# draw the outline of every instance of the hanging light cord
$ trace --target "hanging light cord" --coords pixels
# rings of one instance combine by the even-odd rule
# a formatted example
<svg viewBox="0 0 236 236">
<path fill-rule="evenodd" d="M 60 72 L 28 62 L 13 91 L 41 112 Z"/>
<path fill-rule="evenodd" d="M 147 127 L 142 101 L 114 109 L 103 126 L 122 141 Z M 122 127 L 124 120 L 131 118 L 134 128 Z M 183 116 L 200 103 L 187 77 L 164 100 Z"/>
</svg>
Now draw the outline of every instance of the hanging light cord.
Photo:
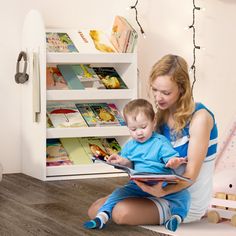
<svg viewBox="0 0 236 236">
<path fill-rule="evenodd" d="M 136 22 L 138 25 L 140 29 L 142 35 L 145 35 L 145 33 L 138 19 L 138 13 L 137 6 L 139 1 L 137 0 L 136 1 L 136 3 L 132 6 L 130 6 L 130 9 L 134 9 L 135 11 L 135 18 Z"/>
<path fill-rule="evenodd" d="M 195 67 L 196 61 L 196 50 L 201 48 L 200 47 L 200 45 L 199 47 L 196 43 L 196 38 L 195 21 L 195 12 L 196 10 L 200 10 L 201 8 L 196 6 L 195 4 L 195 0 L 193 0 L 193 19 L 192 23 L 189 27 L 191 30 L 192 28 L 193 34 L 193 62 L 190 68 L 193 70 L 193 81 L 191 89 L 193 95 L 193 90 L 196 80 L 196 65 Z"/>
</svg>

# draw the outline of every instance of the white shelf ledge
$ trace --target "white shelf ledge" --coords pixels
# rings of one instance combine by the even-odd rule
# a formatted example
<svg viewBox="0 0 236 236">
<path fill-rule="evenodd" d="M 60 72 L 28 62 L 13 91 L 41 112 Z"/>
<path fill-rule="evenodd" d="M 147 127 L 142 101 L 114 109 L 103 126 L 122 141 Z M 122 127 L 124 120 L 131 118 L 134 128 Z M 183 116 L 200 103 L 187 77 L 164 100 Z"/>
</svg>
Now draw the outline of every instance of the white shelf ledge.
<svg viewBox="0 0 236 236">
<path fill-rule="evenodd" d="M 48 128 L 47 131 L 47 138 L 56 138 L 61 137 L 59 138 L 79 137 L 92 137 L 90 136 L 97 137 L 102 137 L 121 136 L 130 136 L 129 130 L 128 130 L 127 126 L 110 126 L 108 127 L 89 127 L 69 128 Z"/>
<path fill-rule="evenodd" d="M 122 89 L 116 90 L 112 89 L 108 90 L 88 89 L 84 89 L 86 90 L 47 90 L 47 100 L 51 101 L 68 100 L 100 100 L 123 99 L 123 100 L 128 99 L 132 99 L 136 95 L 134 90 L 132 89 Z"/>
<path fill-rule="evenodd" d="M 106 64 L 113 63 L 132 63 L 135 61 L 136 55 L 135 53 L 85 53 L 47 53 L 47 63 L 62 63 L 64 64 L 69 63 L 73 63 L 77 64 L 82 63 L 90 63 L 88 64 L 97 63 L 102 63 Z"/>
</svg>

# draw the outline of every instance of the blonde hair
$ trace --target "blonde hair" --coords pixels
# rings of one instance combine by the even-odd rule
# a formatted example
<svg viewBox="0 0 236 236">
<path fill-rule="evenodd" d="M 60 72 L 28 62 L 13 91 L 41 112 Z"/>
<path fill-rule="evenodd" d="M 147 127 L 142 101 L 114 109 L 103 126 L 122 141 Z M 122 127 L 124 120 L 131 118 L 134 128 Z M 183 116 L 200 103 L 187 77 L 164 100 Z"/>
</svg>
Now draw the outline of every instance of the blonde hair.
<svg viewBox="0 0 236 236">
<path fill-rule="evenodd" d="M 178 135 L 181 131 L 187 124 L 190 120 L 195 106 L 193 101 L 187 63 L 182 57 L 174 55 L 169 54 L 161 58 L 152 68 L 149 80 L 150 89 L 152 87 L 152 83 L 156 80 L 158 76 L 162 76 L 166 75 L 170 76 L 171 80 L 176 83 L 180 92 L 179 98 L 176 104 L 176 109 L 174 115 L 173 113 L 174 123 L 173 132 Z M 157 131 L 160 127 L 165 121 L 165 117 L 166 119 L 168 115 L 168 110 L 158 110 L 156 115 L 157 119 Z"/>
<path fill-rule="evenodd" d="M 155 118 L 155 113 L 153 107 L 151 103 L 144 99 L 135 99 L 126 104 L 123 110 L 123 115 L 126 122 L 127 122 L 127 118 L 128 116 L 134 118 L 132 119 L 136 120 L 137 115 L 141 113 L 145 115 L 148 120 L 153 121 Z"/>
</svg>

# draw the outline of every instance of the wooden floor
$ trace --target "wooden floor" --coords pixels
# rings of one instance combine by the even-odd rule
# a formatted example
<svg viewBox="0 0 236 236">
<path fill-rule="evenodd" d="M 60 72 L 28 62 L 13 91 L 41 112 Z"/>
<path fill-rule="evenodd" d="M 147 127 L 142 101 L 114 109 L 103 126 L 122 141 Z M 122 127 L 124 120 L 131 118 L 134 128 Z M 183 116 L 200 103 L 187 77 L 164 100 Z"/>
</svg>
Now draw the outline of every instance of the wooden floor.
<svg viewBox="0 0 236 236">
<path fill-rule="evenodd" d="M 88 220 L 87 211 L 88 207 L 94 200 L 111 192 L 116 187 L 124 183 L 126 178 L 114 178 L 94 179 L 44 182 L 22 174 L 8 174 L 3 176 L 3 180 L 0 183 L 0 236 L 26 236 L 30 235 L 71 236 L 103 235 L 122 236 L 139 236 L 143 235 L 148 236 L 159 236 L 167 235 L 148 230 L 137 226 L 119 226 L 111 222 L 102 230 L 87 230 L 83 228 L 83 222 Z"/>
</svg>

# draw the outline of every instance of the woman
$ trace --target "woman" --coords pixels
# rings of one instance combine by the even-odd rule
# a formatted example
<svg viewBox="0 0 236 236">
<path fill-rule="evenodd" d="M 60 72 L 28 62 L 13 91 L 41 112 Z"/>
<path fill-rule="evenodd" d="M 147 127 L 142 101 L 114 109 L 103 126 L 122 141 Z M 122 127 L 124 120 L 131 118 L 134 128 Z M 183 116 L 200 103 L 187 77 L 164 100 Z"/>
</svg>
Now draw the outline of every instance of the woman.
<svg viewBox="0 0 236 236">
<path fill-rule="evenodd" d="M 187 64 L 185 60 L 181 57 L 173 55 L 166 55 L 153 66 L 149 81 L 150 85 L 157 109 L 157 131 L 166 136 L 172 143 L 175 149 L 179 152 L 180 156 L 187 157 L 187 163 L 183 175 L 195 181 L 191 186 L 188 182 L 183 182 L 163 188 L 161 183 L 151 186 L 136 181 L 140 188 L 154 196 L 153 198 L 129 198 L 117 204 L 113 210 L 112 215 L 113 221 L 119 224 L 137 225 L 144 224 L 163 224 L 163 218 L 169 214 L 168 204 L 161 202 L 158 198 L 181 190 L 188 187 L 191 197 L 191 204 L 189 212 L 184 222 L 190 222 L 200 220 L 205 213 L 211 199 L 212 181 L 217 144 L 217 129 L 213 114 L 201 103 L 194 103 L 192 96 Z M 107 198 L 103 197 L 92 204 L 88 212 L 90 218 L 94 218 L 98 210 Z"/>
</svg>

